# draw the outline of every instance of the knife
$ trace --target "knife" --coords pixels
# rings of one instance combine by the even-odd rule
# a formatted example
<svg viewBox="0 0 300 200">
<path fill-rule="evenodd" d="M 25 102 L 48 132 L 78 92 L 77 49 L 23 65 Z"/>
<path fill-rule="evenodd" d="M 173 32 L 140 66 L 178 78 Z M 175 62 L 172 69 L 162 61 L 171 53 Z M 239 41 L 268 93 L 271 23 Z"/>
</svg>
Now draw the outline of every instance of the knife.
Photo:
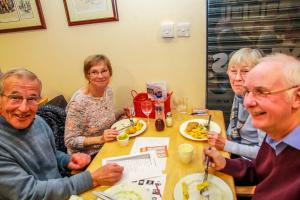
<svg viewBox="0 0 300 200">
<path fill-rule="evenodd" d="M 115 129 L 119 132 L 123 131 L 123 130 L 128 128 L 132 126 L 131 124 L 126 126 L 125 126 L 119 129 Z"/>
</svg>

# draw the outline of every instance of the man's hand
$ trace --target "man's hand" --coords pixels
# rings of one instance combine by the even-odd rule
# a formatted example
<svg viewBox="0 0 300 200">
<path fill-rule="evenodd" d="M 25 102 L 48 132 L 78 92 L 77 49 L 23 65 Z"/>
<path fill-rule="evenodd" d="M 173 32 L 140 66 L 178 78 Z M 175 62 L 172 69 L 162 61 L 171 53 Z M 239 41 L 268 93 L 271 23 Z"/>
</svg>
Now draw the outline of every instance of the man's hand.
<svg viewBox="0 0 300 200">
<path fill-rule="evenodd" d="M 69 162 L 67 166 L 67 168 L 71 169 L 72 170 L 78 170 L 82 169 L 87 166 L 90 162 L 91 160 L 91 156 L 87 154 L 81 153 L 74 153 L 76 154 L 72 154 Z"/>
<path fill-rule="evenodd" d="M 117 130 L 113 129 L 106 129 L 103 134 L 103 138 L 104 142 L 112 141 L 116 139 L 116 137 L 119 133 Z"/>
<path fill-rule="evenodd" d="M 118 165 L 119 164 L 112 164 L 108 164 L 98 169 L 92 173 L 93 185 L 94 187 L 102 185 L 112 185 L 121 179 L 123 172 L 124 168 Z"/>
<path fill-rule="evenodd" d="M 219 134 L 215 132 L 210 132 L 206 135 L 208 135 L 208 141 L 209 145 L 214 147 L 218 150 L 223 151 L 225 146 L 226 139 Z"/>
<path fill-rule="evenodd" d="M 210 149 L 206 148 L 204 150 L 204 154 L 208 155 L 211 159 L 210 164 L 209 162 L 210 167 L 211 167 L 217 170 L 221 170 L 225 168 L 226 164 L 226 160 L 225 159 L 221 154 L 220 152 L 215 149 L 217 148 L 211 147 Z"/>
</svg>

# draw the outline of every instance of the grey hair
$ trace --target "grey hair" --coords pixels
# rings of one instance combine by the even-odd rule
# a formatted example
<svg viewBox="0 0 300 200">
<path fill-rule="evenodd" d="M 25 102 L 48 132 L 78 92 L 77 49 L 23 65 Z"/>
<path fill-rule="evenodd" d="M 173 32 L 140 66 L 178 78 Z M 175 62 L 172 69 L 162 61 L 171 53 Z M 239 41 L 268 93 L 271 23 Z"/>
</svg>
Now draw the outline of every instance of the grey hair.
<svg viewBox="0 0 300 200">
<path fill-rule="evenodd" d="M 262 51 L 258 49 L 246 48 L 242 48 L 238 50 L 231 56 L 231 57 L 229 61 L 227 71 L 232 67 L 243 64 L 248 67 L 251 68 L 252 68 L 259 63 L 259 61 L 263 56 L 263 55 Z"/>
<path fill-rule="evenodd" d="M 27 78 L 33 81 L 36 80 L 38 81 L 39 87 L 39 96 L 41 95 L 42 85 L 42 84 L 39 78 L 32 72 L 24 68 L 18 68 L 10 70 L 3 74 L 2 75 L 0 79 L 0 94 L 3 95 L 4 91 L 4 81 L 10 77 Z"/>
</svg>

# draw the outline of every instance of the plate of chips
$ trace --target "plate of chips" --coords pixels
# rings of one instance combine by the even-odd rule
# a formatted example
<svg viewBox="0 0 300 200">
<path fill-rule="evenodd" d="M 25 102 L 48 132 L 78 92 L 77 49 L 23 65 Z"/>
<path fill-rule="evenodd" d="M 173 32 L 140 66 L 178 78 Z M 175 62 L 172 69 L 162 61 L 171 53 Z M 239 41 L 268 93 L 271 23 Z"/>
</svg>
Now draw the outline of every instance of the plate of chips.
<svg viewBox="0 0 300 200">
<path fill-rule="evenodd" d="M 204 173 L 195 173 L 186 176 L 182 178 L 177 182 L 175 186 L 173 196 L 174 194 L 174 200 L 206 200 L 208 199 L 204 196 L 200 194 L 199 187 L 203 181 Z M 208 180 L 207 178 L 208 183 L 207 190 L 208 188 L 209 199 L 216 200 L 233 200 L 233 194 L 229 186 L 220 178 L 216 176 L 209 174 L 208 175 Z"/>
<path fill-rule="evenodd" d="M 123 119 L 118 121 L 111 126 L 111 128 L 114 128 L 120 132 L 120 134 L 124 133 L 124 132 L 128 134 L 130 136 L 128 137 L 133 137 L 139 135 L 145 131 L 147 127 L 147 123 L 143 120 L 142 119 L 134 118 L 133 120 L 134 124 L 132 126 L 129 119 Z"/>
<path fill-rule="evenodd" d="M 203 141 L 207 140 L 207 135 L 208 131 L 205 127 L 205 126 L 208 122 L 208 120 L 204 119 L 194 119 L 186 121 L 180 125 L 180 127 L 179 131 L 181 135 L 189 139 L 196 141 Z M 220 127 L 216 122 L 212 121 L 210 123 L 210 131 L 215 131 L 213 132 L 219 133 L 221 132 L 221 128 Z"/>
</svg>

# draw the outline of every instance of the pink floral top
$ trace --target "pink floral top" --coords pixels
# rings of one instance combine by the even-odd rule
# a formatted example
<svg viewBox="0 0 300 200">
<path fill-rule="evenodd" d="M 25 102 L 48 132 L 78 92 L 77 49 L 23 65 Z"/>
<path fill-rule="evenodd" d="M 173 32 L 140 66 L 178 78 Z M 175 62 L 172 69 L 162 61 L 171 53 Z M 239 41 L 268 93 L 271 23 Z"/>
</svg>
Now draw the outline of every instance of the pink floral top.
<svg viewBox="0 0 300 200">
<path fill-rule="evenodd" d="M 109 129 L 116 120 L 115 114 L 113 108 L 113 93 L 111 88 L 107 87 L 103 96 L 104 97 L 94 97 L 84 94 L 83 89 L 76 91 L 67 106 L 66 110 L 67 114 L 65 126 L 65 144 L 67 148 L 69 154 L 72 154 L 78 152 L 86 153 L 90 155 L 94 155 L 101 149 L 102 145 L 92 145 L 84 147 L 83 143 L 86 137 L 98 136 L 102 135 L 105 129 Z"/>
</svg>

